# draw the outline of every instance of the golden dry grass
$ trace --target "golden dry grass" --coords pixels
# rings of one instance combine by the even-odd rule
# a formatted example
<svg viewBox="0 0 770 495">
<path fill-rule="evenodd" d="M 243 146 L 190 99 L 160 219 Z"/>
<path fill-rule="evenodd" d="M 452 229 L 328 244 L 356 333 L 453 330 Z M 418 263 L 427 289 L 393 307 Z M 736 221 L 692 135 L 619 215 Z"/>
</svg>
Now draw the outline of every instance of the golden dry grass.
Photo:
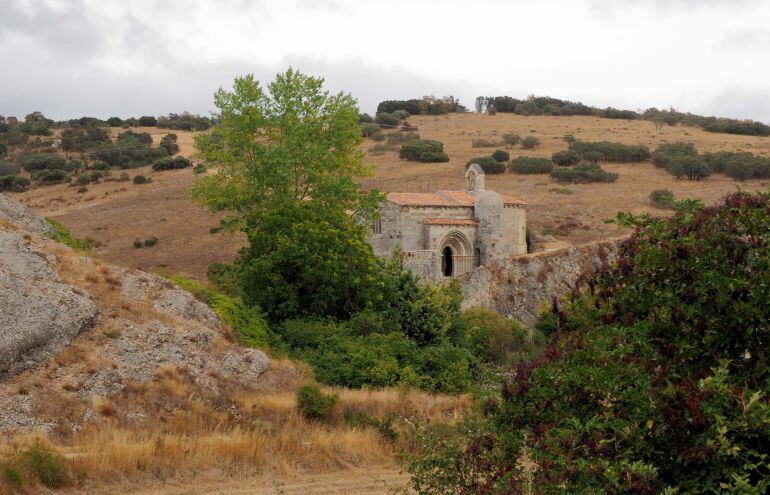
<svg viewBox="0 0 770 495">
<path fill-rule="evenodd" d="M 152 184 L 136 186 L 131 183 L 108 182 L 90 186 L 86 194 L 77 194 L 75 188 L 60 185 L 34 189 L 15 196 L 42 214 L 56 218 L 79 237 L 93 237 L 99 244 L 94 253 L 109 262 L 149 270 L 169 271 L 203 279 L 210 263 L 233 259 L 244 242 L 244 237 L 209 233 L 210 228 L 218 225 L 218 218 L 193 204 L 187 193 L 195 178 L 189 170 L 154 173 L 146 168 L 127 171 L 132 175 L 143 174 L 153 178 Z M 580 140 L 608 140 L 631 144 L 645 144 L 652 149 L 660 143 L 681 140 L 693 142 L 700 151 L 743 150 L 764 155 L 770 154 L 770 138 L 708 133 L 697 128 L 679 126 L 656 129 L 652 122 L 615 120 L 590 117 L 569 117 L 523 116 L 499 113 L 495 116 L 479 114 L 409 117 L 422 137 L 437 139 L 445 143 L 451 162 L 439 164 L 421 164 L 399 160 L 395 151 L 377 155 L 367 153 L 366 161 L 374 165 L 375 175 L 362 181 L 364 188 L 378 188 L 383 191 L 427 191 L 462 188 L 465 163 L 469 158 L 490 153 L 496 148 L 471 148 L 471 140 L 478 138 L 499 141 L 506 132 L 537 136 L 543 144 L 533 150 L 512 149 L 510 154 L 550 157 L 551 153 L 567 147 L 562 136 L 572 134 Z M 506 174 L 487 177 L 487 187 L 528 202 L 528 222 L 534 231 L 553 233 L 558 239 L 573 243 L 590 242 L 623 234 L 615 226 L 604 222 L 621 210 L 665 214 L 651 205 L 647 196 L 655 189 L 669 188 L 679 197 L 694 197 L 711 203 L 737 187 L 748 189 L 767 188 L 767 181 L 736 182 L 718 174 L 703 181 L 678 180 L 648 162 L 639 164 L 605 164 L 606 169 L 619 174 L 619 181 L 611 184 L 562 185 L 551 181 L 547 175 L 524 175 Z M 183 155 L 193 154 L 191 133 L 177 131 Z M 161 241 L 154 248 L 136 249 L 131 245 L 136 238 L 142 240 L 154 235 Z M 156 141 L 167 131 L 151 128 L 139 128 L 152 133 Z M 367 139 L 363 149 L 367 150 L 375 143 Z"/>
<path fill-rule="evenodd" d="M 0 446 L 0 464 L 12 461 L 24 447 L 35 442 L 42 442 L 64 455 L 64 463 L 71 479 L 71 491 L 79 493 L 115 493 L 152 485 L 158 481 L 188 483 L 193 479 L 204 481 L 231 479 L 258 478 L 265 482 L 321 473 L 331 473 L 372 467 L 393 473 L 396 468 L 395 445 L 372 427 L 348 425 L 343 410 L 352 408 L 382 419 L 392 412 L 405 419 L 451 422 L 460 417 L 469 405 L 469 398 L 436 395 L 410 390 L 359 390 L 329 389 L 340 395 L 340 402 L 324 420 L 307 420 L 297 411 L 295 393 L 303 379 L 296 374 L 291 386 L 286 387 L 285 377 L 280 388 L 262 388 L 252 391 L 203 397 L 182 370 L 170 367 L 159 371 L 151 382 L 131 386 L 112 401 L 95 404 L 100 416 L 73 435 L 44 437 L 38 435 L 20 436 Z M 289 373 L 280 362 L 272 362 L 270 373 L 279 375 Z M 140 404 L 146 413 L 140 417 L 131 416 L 130 411 Z"/>
</svg>

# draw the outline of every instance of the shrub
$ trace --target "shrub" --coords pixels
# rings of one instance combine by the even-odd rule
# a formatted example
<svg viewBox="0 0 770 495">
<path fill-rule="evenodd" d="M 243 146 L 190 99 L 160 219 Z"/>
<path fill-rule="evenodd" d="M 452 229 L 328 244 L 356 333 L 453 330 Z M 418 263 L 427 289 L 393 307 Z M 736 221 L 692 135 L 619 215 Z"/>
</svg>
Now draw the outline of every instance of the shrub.
<svg viewBox="0 0 770 495">
<path fill-rule="evenodd" d="M 399 121 L 404 120 L 408 118 L 410 114 L 406 110 L 402 109 L 397 109 L 392 112 L 391 115 L 397 118 Z"/>
<path fill-rule="evenodd" d="M 41 443 L 36 443 L 21 451 L 22 462 L 29 471 L 45 486 L 49 488 L 59 488 L 65 486 L 69 480 L 63 457 L 51 448 Z"/>
<path fill-rule="evenodd" d="M 90 173 L 90 178 L 92 182 L 97 182 L 103 178 L 104 178 L 108 176 L 108 172 L 107 172 L 100 170 L 95 170 Z"/>
<path fill-rule="evenodd" d="M 443 143 L 435 140 L 417 139 L 403 145 L 399 152 L 399 157 L 410 161 L 429 162 L 445 162 L 450 160 L 443 150 Z"/>
<path fill-rule="evenodd" d="M 135 239 L 133 243 L 134 248 L 139 249 L 143 247 L 143 244 L 141 240 L 139 239 Z"/>
<path fill-rule="evenodd" d="M 119 182 L 126 182 L 130 180 L 130 177 L 128 173 L 124 172 L 122 173 L 121 173 L 117 180 Z"/>
<path fill-rule="evenodd" d="M 398 126 L 400 122 L 399 118 L 392 114 L 384 113 L 377 113 L 375 117 L 375 121 L 377 124 L 392 127 Z"/>
<path fill-rule="evenodd" d="M 133 179 L 133 183 L 138 185 L 145 184 L 146 184 L 152 181 L 143 175 L 135 175 Z"/>
<path fill-rule="evenodd" d="M 649 197 L 652 203 L 657 207 L 663 209 L 673 209 L 674 205 L 673 204 L 675 199 L 673 192 L 667 189 L 658 189 L 660 190 L 655 190 L 650 193 Z"/>
<path fill-rule="evenodd" d="M 509 147 L 513 147 L 519 143 L 521 139 L 520 136 L 514 133 L 506 133 L 505 135 L 504 133 L 502 138 L 504 143 Z"/>
<path fill-rule="evenodd" d="M 143 242 L 144 247 L 154 247 L 158 242 L 158 238 L 154 236 L 152 236 L 148 238 Z"/>
<path fill-rule="evenodd" d="M 555 164 L 561 166 L 572 166 L 577 164 L 580 160 L 580 155 L 576 152 L 572 150 L 563 150 L 552 154 L 551 160 Z"/>
<path fill-rule="evenodd" d="M 362 113 L 364 114 L 359 114 L 358 123 L 363 124 L 369 123 L 373 123 L 374 121 L 373 117 L 366 113 Z"/>
<path fill-rule="evenodd" d="M 176 134 L 170 133 L 161 138 L 159 145 L 159 148 L 164 150 L 168 155 L 172 155 L 176 154 L 179 150 L 179 146 L 177 143 L 177 139 L 178 139 Z"/>
<path fill-rule="evenodd" d="M 535 157 L 520 156 L 513 159 L 508 166 L 509 170 L 518 174 L 537 174 L 550 173 L 553 168 L 551 161 L 545 158 Z"/>
<path fill-rule="evenodd" d="M 40 170 L 35 170 L 30 174 L 32 179 L 42 185 L 52 185 L 70 181 L 70 177 L 64 170 L 58 169 L 49 170 L 45 169 Z"/>
<path fill-rule="evenodd" d="M 601 272 L 567 300 L 553 305 L 556 330 L 546 352 L 539 359 L 521 365 L 503 380 L 500 398 L 486 403 L 486 416 L 468 427 L 432 437 L 410 467 L 414 485 L 424 493 L 480 493 L 524 493 L 534 485 L 538 493 L 615 494 L 645 494 L 768 493 L 767 446 L 770 442 L 770 403 L 765 395 L 770 376 L 766 353 L 770 336 L 770 306 L 765 285 L 770 279 L 770 259 L 766 254 L 770 233 L 770 195 L 734 193 L 712 208 L 681 202 L 674 217 L 663 219 L 619 215 L 624 224 L 635 226 L 635 233 L 620 245 L 617 263 Z M 537 470 L 520 470 L 521 455 L 526 455 Z"/>
<path fill-rule="evenodd" d="M 569 145 L 570 145 L 576 142 L 577 142 L 577 140 L 573 134 L 566 134 L 561 138 Z"/>
<path fill-rule="evenodd" d="M 182 169 L 187 168 L 192 166 L 192 162 L 188 159 L 179 155 L 174 157 L 169 157 L 160 159 L 154 162 L 152 166 L 152 170 L 159 171 L 177 169 Z"/>
<path fill-rule="evenodd" d="M 106 172 L 111 170 L 111 166 L 108 164 L 102 161 L 96 161 L 91 165 L 91 169 L 95 171 L 104 171 Z"/>
<path fill-rule="evenodd" d="M 532 136 L 527 136 L 522 139 L 521 143 L 523 148 L 526 149 L 532 149 L 536 147 L 540 144 L 540 140 L 536 137 Z"/>
<path fill-rule="evenodd" d="M 148 127 L 154 127 L 158 125 L 158 121 L 155 117 L 151 116 L 141 116 L 138 120 L 138 124 L 139 126 Z"/>
<path fill-rule="evenodd" d="M 88 192 L 88 188 L 84 186 L 83 187 L 79 187 L 76 192 L 80 194 L 82 194 Z"/>
<path fill-rule="evenodd" d="M 338 396 L 334 394 L 327 394 L 321 391 L 317 385 L 309 384 L 299 388 L 297 392 L 297 405 L 298 409 L 303 416 L 311 419 L 320 418 L 326 415 L 329 410 L 337 404 L 338 400 Z"/>
<path fill-rule="evenodd" d="M 83 172 L 76 175 L 75 180 L 75 184 L 79 186 L 84 186 L 90 184 L 92 180 L 90 174 L 86 173 L 87 172 Z"/>
<path fill-rule="evenodd" d="M 406 111 L 411 115 L 417 115 L 422 113 L 422 101 L 418 99 L 413 99 L 409 100 L 391 100 L 380 102 L 377 108 L 377 113 L 391 113 L 397 110 L 402 109 Z"/>
<path fill-rule="evenodd" d="M 195 165 L 192 171 L 196 174 L 201 174 L 205 173 L 207 169 L 205 165 L 202 163 L 198 163 L 200 164 Z"/>
<path fill-rule="evenodd" d="M 373 134 L 371 137 L 372 140 L 376 142 L 381 142 L 385 140 L 386 138 L 383 132 L 380 132 Z"/>
<path fill-rule="evenodd" d="M 466 164 L 466 168 L 472 164 L 476 163 L 483 169 L 485 173 L 490 174 L 497 174 L 505 172 L 506 167 L 505 164 L 496 160 L 491 156 L 484 156 L 470 159 Z"/>
<path fill-rule="evenodd" d="M 544 337 L 538 331 L 529 332 L 519 323 L 512 319 L 504 317 L 495 312 L 479 308 L 465 310 L 463 316 L 468 325 L 467 339 L 470 351 L 483 362 L 490 363 L 500 366 L 508 366 L 533 359 L 541 352 L 545 342 Z"/>
<path fill-rule="evenodd" d="M 705 162 L 698 156 L 679 155 L 671 157 L 667 162 L 666 169 L 677 178 L 686 177 L 690 180 L 698 180 L 703 179 L 709 176 L 711 172 Z"/>
<path fill-rule="evenodd" d="M 371 123 L 367 123 L 362 126 L 362 133 L 364 137 L 370 137 L 374 135 L 383 132 L 378 124 Z"/>
<path fill-rule="evenodd" d="M 491 154 L 493 155 L 491 155 L 493 159 L 499 162 L 506 162 L 510 160 L 510 155 L 508 152 L 500 150 L 496 150 L 496 151 Z"/>
<path fill-rule="evenodd" d="M 587 151 L 582 154 L 582 158 L 589 162 L 595 163 L 604 160 L 604 154 L 598 151 Z"/>
<path fill-rule="evenodd" d="M 708 123 L 703 126 L 704 130 L 711 132 L 715 132 L 756 136 L 770 136 L 770 126 L 759 122 L 748 120 L 746 121 L 731 119 L 720 118 Z"/>
<path fill-rule="evenodd" d="M 491 147 L 495 147 L 499 146 L 500 143 L 484 139 L 472 139 L 472 147 L 474 148 Z"/>
<path fill-rule="evenodd" d="M 593 152 L 601 154 L 601 159 L 605 161 L 620 162 L 640 162 L 649 159 L 651 155 L 649 150 L 646 146 L 640 145 L 626 145 L 619 143 L 607 141 L 592 142 L 586 141 L 577 141 L 570 144 L 569 149 L 578 153 L 584 160 L 589 160 L 587 153 Z M 589 158 L 596 158 L 595 154 Z"/>
<path fill-rule="evenodd" d="M 21 160 L 25 169 L 29 172 L 33 172 L 39 170 L 66 170 L 67 166 L 67 161 L 62 157 L 53 153 L 38 153 L 34 154 L 20 155 L 19 159 Z"/>
<path fill-rule="evenodd" d="M 599 182 L 613 182 L 617 180 L 618 174 L 607 172 L 601 168 L 597 163 L 583 163 L 573 167 L 554 169 L 550 172 L 552 178 L 560 182 L 580 183 Z"/>
<path fill-rule="evenodd" d="M 22 176 L 16 175 L 0 175 L 0 191 L 22 192 L 26 191 L 29 187 L 31 183 L 30 179 Z"/>
</svg>

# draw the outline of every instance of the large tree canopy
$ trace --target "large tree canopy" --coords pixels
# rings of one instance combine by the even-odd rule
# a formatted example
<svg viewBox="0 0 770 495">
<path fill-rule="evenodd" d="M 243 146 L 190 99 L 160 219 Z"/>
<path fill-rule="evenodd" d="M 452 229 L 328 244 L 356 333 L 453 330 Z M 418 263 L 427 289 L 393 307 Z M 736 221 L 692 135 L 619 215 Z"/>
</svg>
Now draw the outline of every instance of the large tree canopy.
<svg viewBox="0 0 770 495">
<path fill-rule="evenodd" d="M 288 207 L 299 202 L 309 202 L 317 210 L 352 211 L 363 217 L 372 213 L 379 197 L 378 193 L 360 194 L 354 178 L 371 172 L 363 163 L 363 154 L 359 148 L 362 138 L 358 120 L 357 102 L 350 94 L 331 95 L 323 89 L 323 79 L 307 76 L 289 68 L 265 88 L 250 75 L 236 78 L 232 91 L 220 89 L 215 95 L 219 123 L 211 133 L 197 135 L 196 143 L 206 160 L 219 167 L 218 174 L 203 178 L 194 187 L 194 197 L 213 210 L 226 210 L 229 214 L 224 223 L 233 228 L 257 227 L 264 216 L 275 210 Z"/>
</svg>

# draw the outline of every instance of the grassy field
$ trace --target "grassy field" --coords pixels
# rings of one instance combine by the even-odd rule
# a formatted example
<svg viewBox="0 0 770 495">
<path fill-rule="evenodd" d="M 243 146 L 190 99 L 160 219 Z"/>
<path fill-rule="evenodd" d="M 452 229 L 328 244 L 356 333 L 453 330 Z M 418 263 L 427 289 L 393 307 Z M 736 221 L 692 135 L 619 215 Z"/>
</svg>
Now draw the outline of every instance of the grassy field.
<svg viewBox="0 0 770 495">
<path fill-rule="evenodd" d="M 233 259 L 243 242 L 242 235 L 210 234 L 210 228 L 218 226 L 218 218 L 194 206 L 187 193 L 195 178 L 190 170 L 154 173 L 147 167 L 128 171 L 131 176 L 142 174 L 152 178 L 153 183 L 135 186 L 132 182 L 107 182 L 89 186 L 87 193 L 78 194 L 75 188 L 61 185 L 33 189 L 16 197 L 40 213 L 60 221 L 79 237 L 92 237 L 97 243 L 96 254 L 109 262 L 149 270 L 177 273 L 198 278 L 205 277 L 206 268 L 213 262 Z M 471 139 L 501 140 L 503 134 L 510 132 L 538 137 L 542 144 L 533 150 L 511 149 L 512 158 L 519 155 L 550 157 L 551 153 L 566 148 L 563 135 L 570 134 L 581 140 L 607 140 L 630 144 L 644 144 L 652 149 L 660 143 L 682 140 L 694 143 L 699 151 L 742 150 L 763 155 L 770 155 L 770 138 L 708 133 L 697 128 L 680 126 L 655 129 L 653 122 L 616 120 L 591 117 L 522 116 L 500 113 L 494 116 L 482 114 L 457 114 L 442 116 L 417 116 L 409 118 L 422 137 L 441 140 L 450 158 L 449 163 L 423 164 L 399 160 L 396 150 L 379 154 L 367 153 L 366 161 L 374 166 L 374 175 L 362 181 L 363 188 L 377 188 L 383 191 L 428 191 L 463 188 L 465 164 L 470 158 L 491 153 L 495 148 L 472 148 Z M 655 189 L 669 188 L 679 198 L 690 197 L 712 202 L 738 187 L 745 189 L 767 189 L 767 181 L 737 182 L 719 174 L 702 181 L 678 180 L 647 162 L 638 164 L 602 164 L 605 169 L 619 174 L 618 182 L 606 184 L 563 185 L 553 181 L 546 175 L 517 175 L 509 173 L 487 177 L 487 188 L 511 195 L 528 203 L 528 222 L 531 229 L 570 243 L 581 243 L 613 237 L 623 233 L 616 225 L 604 223 L 619 211 L 666 213 L 654 208 L 647 197 Z M 194 153 L 191 133 L 177 130 L 182 154 L 188 157 Z M 153 235 L 160 240 L 154 248 L 134 249 L 134 239 L 143 240 Z M 152 128 L 138 128 L 152 133 L 156 143 L 168 131 Z M 367 150 L 377 143 L 367 139 L 363 148 Z"/>
</svg>

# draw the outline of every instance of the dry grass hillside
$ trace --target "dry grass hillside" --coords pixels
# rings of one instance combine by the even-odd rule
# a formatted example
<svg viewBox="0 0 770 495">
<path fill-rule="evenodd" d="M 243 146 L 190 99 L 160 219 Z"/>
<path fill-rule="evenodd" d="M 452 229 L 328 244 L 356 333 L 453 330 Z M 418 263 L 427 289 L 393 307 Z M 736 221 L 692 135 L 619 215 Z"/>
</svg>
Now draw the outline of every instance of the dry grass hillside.
<svg viewBox="0 0 770 495">
<path fill-rule="evenodd" d="M 130 182 L 108 182 L 90 186 L 86 194 L 76 194 L 76 188 L 59 185 L 31 190 L 15 197 L 40 213 L 60 221 L 79 237 L 92 237 L 98 244 L 95 253 L 109 262 L 148 270 L 165 271 L 203 278 L 210 263 L 234 258 L 244 239 L 239 235 L 210 234 L 210 229 L 218 225 L 218 218 L 192 204 L 187 191 L 195 178 L 190 170 L 153 172 L 146 167 L 129 171 L 130 175 L 142 174 L 152 178 L 152 184 L 136 185 Z M 399 160 L 396 150 L 378 154 L 367 153 L 367 161 L 374 165 L 375 174 L 361 183 L 366 188 L 378 188 L 383 191 L 430 191 L 463 187 L 463 174 L 467 159 L 491 153 L 495 148 L 472 148 L 470 140 L 481 138 L 498 142 L 507 132 L 538 137 L 542 144 L 533 150 L 509 149 L 512 156 L 524 155 L 550 157 L 551 153 L 567 147 L 562 137 L 569 133 L 581 140 L 607 140 L 630 144 L 644 144 L 652 149 L 661 143 L 682 140 L 694 143 L 700 151 L 741 150 L 770 155 L 770 138 L 708 133 L 697 128 L 680 126 L 655 129 L 653 122 L 616 120 L 591 117 L 523 116 L 499 113 L 494 116 L 479 114 L 460 114 L 441 116 L 416 116 L 409 119 L 422 137 L 441 140 L 450 158 L 449 163 L 423 164 Z M 650 163 L 636 164 L 603 164 L 604 169 L 620 174 L 617 183 L 603 184 L 564 185 L 553 181 L 546 175 L 517 175 L 509 173 L 487 177 L 487 187 L 524 200 L 529 204 L 529 224 L 533 230 L 554 235 L 557 239 L 574 243 L 583 243 L 623 234 L 616 226 L 604 222 L 620 211 L 666 213 L 653 207 L 648 198 L 651 190 L 669 188 L 678 198 L 691 197 L 711 202 L 738 187 L 745 189 L 767 188 L 767 181 L 737 182 L 722 175 L 714 175 L 703 181 L 678 180 Z M 177 131 L 182 154 L 188 156 L 194 152 L 191 133 Z M 134 249 L 132 242 L 156 236 L 160 241 L 154 248 Z M 141 129 L 152 133 L 156 142 L 169 131 L 151 128 Z M 370 149 L 375 143 L 367 139 L 363 149 Z"/>
</svg>

